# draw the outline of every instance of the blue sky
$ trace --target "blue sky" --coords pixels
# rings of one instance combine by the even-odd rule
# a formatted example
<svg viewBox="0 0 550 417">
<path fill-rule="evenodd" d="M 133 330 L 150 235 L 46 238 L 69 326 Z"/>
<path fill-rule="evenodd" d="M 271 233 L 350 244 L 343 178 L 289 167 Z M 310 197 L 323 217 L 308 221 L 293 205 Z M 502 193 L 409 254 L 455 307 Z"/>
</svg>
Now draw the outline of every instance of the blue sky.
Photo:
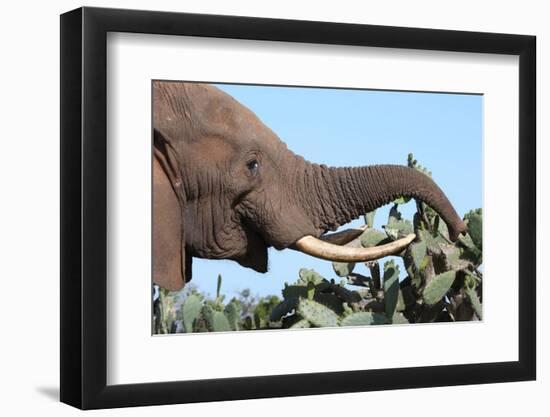
<svg viewBox="0 0 550 417">
<path fill-rule="evenodd" d="M 334 166 L 356 166 L 386 163 L 406 164 L 407 155 L 412 152 L 420 164 L 429 168 L 435 181 L 444 191 L 461 216 L 470 209 L 482 206 L 482 96 L 474 95 L 309 88 L 231 85 L 218 86 L 250 109 L 286 143 L 291 150 L 303 156 L 309 161 Z M 229 261 L 193 259 L 193 284 L 200 290 L 215 295 L 218 273 L 223 277 L 222 291 L 229 299 L 245 287 L 257 295 L 279 294 L 285 283 L 297 280 L 299 268 L 313 268 L 327 278 L 337 278 L 330 263 L 290 250 L 278 251 L 271 248 L 269 252 L 269 273 L 261 274 Z M 386 223 L 389 206 L 377 210 L 375 226 Z M 414 212 L 414 201 L 400 208 L 404 217 L 411 219 Z M 358 265 L 357 272 L 368 273 L 363 265 Z M 360 219 L 347 226 L 364 224 Z"/>
</svg>

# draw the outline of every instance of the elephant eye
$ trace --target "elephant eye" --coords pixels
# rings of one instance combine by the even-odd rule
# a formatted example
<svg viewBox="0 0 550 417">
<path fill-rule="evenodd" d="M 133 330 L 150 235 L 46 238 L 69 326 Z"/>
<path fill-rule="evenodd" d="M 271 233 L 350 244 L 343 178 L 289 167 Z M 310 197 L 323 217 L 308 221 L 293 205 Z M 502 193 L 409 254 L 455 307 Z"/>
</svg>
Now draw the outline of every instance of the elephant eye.
<svg viewBox="0 0 550 417">
<path fill-rule="evenodd" d="M 256 174 L 258 170 L 259 166 L 258 162 L 257 160 L 254 160 L 250 161 L 246 164 L 247 168 L 252 174 Z"/>
</svg>

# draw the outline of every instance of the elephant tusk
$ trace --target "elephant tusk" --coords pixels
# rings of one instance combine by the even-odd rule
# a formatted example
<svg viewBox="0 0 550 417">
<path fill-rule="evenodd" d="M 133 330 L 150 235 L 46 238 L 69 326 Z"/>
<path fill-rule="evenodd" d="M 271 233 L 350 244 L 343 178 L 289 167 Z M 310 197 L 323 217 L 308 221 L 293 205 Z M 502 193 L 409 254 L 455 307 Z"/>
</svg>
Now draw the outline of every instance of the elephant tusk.
<svg viewBox="0 0 550 417">
<path fill-rule="evenodd" d="M 325 242 L 337 245 L 345 245 L 349 243 L 360 236 L 369 227 L 365 225 L 358 228 L 347 229 L 340 232 L 333 233 L 328 235 L 321 236 L 319 239 Z"/>
<path fill-rule="evenodd" d="M 314 257 L 335 262 L 365 262 L 374 260 L 401 252 L 415 239 L 416 234 L 410 234 L 405 237 L 387 244 L 368 248 L 361 248 L 341 246 L 323 241 L 310 235 L 302 237 L 291 248 L 302 252 Z"/>
</svg>

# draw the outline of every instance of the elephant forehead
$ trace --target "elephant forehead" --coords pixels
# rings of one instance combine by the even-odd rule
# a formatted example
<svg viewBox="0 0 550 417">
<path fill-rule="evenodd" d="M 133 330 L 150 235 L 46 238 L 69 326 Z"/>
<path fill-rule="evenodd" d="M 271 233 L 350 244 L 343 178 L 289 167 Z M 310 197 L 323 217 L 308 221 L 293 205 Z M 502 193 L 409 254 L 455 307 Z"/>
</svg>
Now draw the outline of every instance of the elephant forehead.
<svg viewBox="0 0 550 417">
<path fill-rule="evenodd" d="M 233 100 L 230 102 L 222 101 L 220 102 L 212 101 L 206 110 L 200 113 L 200 121 L 204 130 L 208 132 L 222 136 L 228 140 L 238 140 L 242 142 L 251 142 L 256 141 L 277 143 L 278 139 L 275 133 L 262 122 L 252 111 Z"/>
<path fill-rule="evenodd" d="M 175 140 L 183 140 L 187 137 L 193 141 L 205 142 L 205 146 L 215 145 L 221 146 L 220 153 L 225 154 L 228 149 L 223 147 L 223 143 L 232 147 L 234 152 L 245 148 L 255 147 L 259 150 L 269 151 L 283 145 L 275 133 L 270 129 L 249 109 L 224 92 L 211 85 L 196 83 L 170 82 L 155 82 L 155 100 L 154 111 L 155 127 Z M 219 139 L 216 144 L 213 138 Z"/>
<path fill-rule="evenodd" d="M 271 142 L 275 143 L 280 142 L 275 133 L 260 120 L 255 113 L 226 93 L 213 86 L 193 83 L 187 85 L 188 96 L 195 111 L 191 115 L 197 117 L 195 121 L 200 123 L 203 130 L 216 135 L 222 136 L 228 140 L 236 139 L 242 142 L 253 141 Z"/>
<path fill-rule="evenodd" d="M 242 114 L 234 114 L 220 119 L 211 119 L 205 123 L 205 128 L 201 130 L 204 132 L 206 137 L 216 137 L 237 151 L 250 148 L 254 148 L 259 151 L 263 150 L 267 151 L 272 147 L 276 147 L 282 144 L 279 137 L 256 118 L 247 118 Z"/>
</svg>

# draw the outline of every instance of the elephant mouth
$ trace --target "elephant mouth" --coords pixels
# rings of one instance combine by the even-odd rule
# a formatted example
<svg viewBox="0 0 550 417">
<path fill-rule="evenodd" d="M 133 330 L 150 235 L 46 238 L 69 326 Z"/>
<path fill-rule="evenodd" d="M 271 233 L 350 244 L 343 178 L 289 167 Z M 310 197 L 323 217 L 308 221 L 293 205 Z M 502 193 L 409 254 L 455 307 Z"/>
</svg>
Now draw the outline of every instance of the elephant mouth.
<svg viewBox="0 0 550 417">
<path fill-rule="evenodd" d="M 267 272 L 268 268 L 268 247 L 270 246 L 259 233 L 247 227 L 245 231 L 247 243 L 245 247 L 245 252 L 232 258 L 234 260 L 238 262 L 241 266 L 250 268 L 258 272 L 263 273 Z"/>
<path fill-rule="evenodd" d="M 359 228 L 353 228 L 316 237 L 312 235 L 305 235 L 298 239 L 294 243 L 277 247 L 279 249 L 292 249 L 322 260 L 337 262 L 366 262 L 375 260 L 402 252 L 416 238 L 416 234 L 410 234 L 404 237 L 386 244 L 374 247 L 362 248 L 357 239 L 366 231 L 367 225 Z M 268 272 L 268 248 L 275 245 L 269 243 L 259 232 L 247 227 L 246 232 L 248 242 L 246 252 L 234 259 L 242 265 L 261 273 Z"/>
</svg>

